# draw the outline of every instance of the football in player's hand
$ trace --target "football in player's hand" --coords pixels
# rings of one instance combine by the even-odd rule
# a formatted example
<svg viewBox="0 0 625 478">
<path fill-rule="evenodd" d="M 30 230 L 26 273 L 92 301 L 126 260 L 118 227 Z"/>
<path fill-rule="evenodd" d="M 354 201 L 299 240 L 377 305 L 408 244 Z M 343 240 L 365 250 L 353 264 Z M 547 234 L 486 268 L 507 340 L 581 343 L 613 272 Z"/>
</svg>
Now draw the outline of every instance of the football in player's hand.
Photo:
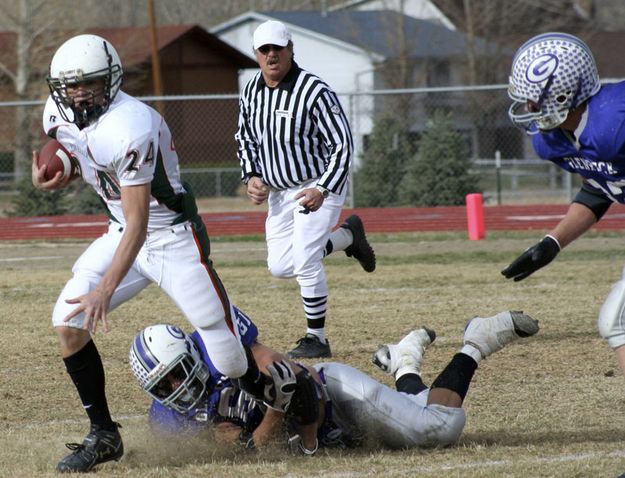
<svg viewBox="0 0 625 478">
<path fill-rule="evenodd" d="M 61 171 L 63 178 L 68 177 L 72 180 L 80 174 L 78 162 L 61 143 L 54 139 L 51 139 L 43 146 L 39 153 L 38 164 L 40 168 L 44 165 L 47 165 L 45 176 L 45 180 L 48 181 L 54 178 L 57 172 Z"/>
</svg>

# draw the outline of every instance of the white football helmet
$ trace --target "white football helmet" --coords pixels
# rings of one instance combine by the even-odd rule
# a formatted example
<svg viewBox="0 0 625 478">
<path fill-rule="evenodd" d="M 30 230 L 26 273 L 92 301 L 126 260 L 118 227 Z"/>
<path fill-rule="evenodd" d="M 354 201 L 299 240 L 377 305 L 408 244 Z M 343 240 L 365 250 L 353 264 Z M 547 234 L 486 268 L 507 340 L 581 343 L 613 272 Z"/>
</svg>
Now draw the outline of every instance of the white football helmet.
<svg viewBox="0 0 625 478">
<path fill-rule="evenodd" d="M 200 352 L 198 347 L 189 335 L 185 334 L 181 329 L 172 325 L 158 324 L 146 328 L 136 335 L 131 346 L 129 357 L 130 366 L 141 387 L 154 399 L 163 405 L 184 414 L 191 412 L 198 403 L 204 398 L 210 373 L 207 365 L 202 361 Z"/>
<path fill-rule="evenodd" d="M 550 130 L 556 128 L 566 120 L 568 113 L 599 91 L 601 85 L 593 54 L 583 41 L 568 33 L 550 32 L 533 37 L 519 48 L 513 59 L 509 82 L 508 95 L 514 101 L 509 110 L 509 117 L 514 124 L 524 129 L 532 135 L 542 130 Z"/>
<path fill-rule="evenodd" d="M 121 87 L 123 73 L 120 59 L 113 45 L 103 38 L 95 35 L 85 34 L 76 36 L 68 40 L 59 47 L 52 59 L 47 80 L 52 96 L 58 107 L 60 113 L 65 121 L 76 123 L 81 128 L 87 126 L 107 111 Z M 67 87 L 102 79 L 102 85 L 91 92 L 91 99 L 77 104 L 67 91 Z M 73 118 L 68 118 L 66 107 L 73 112 Z"/>
</svg>

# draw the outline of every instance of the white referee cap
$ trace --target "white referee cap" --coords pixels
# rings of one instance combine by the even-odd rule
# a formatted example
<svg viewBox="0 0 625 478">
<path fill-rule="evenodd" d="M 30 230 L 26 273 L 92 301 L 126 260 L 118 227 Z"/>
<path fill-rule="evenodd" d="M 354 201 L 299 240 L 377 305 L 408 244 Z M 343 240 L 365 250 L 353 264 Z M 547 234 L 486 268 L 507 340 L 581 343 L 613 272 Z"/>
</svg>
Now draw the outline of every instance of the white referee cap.
<svg viewBox="0 0 625 478">
<path fill-rule="evenodd" d="M 253 48 L 257 49 L 262 46 L 270 44 L 285 47 L 291 39 L 291 35 L 286 26 L 282 22 L 270 20 L 259 25 L 256 29 L 253 36 Z"/>
</svg>

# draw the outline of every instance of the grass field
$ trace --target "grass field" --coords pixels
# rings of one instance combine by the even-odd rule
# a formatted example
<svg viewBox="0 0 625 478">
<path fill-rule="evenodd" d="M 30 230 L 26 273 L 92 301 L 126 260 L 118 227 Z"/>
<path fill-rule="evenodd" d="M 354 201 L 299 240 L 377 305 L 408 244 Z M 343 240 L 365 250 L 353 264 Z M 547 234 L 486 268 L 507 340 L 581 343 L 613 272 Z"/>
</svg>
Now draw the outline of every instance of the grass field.
<svg viewBox="0 0 625 478">
<path fill-rule="evenodd" d="M 339 477 L 343 478 L 428 476 L 463 477 L 616 477 L 625 471 L 625 382 L 606 343 L 597 335 L 596 318 L 601 303 L 620 274 L 625 258 L 622 233 L 591 233 L 565 250 L 552 265 L 519 284 L 505 281 L 498 271 L 541 236 L 539 232 L 490 234 L 486 241 L 467 241 L 464 233 L 371 235 L 378 257 L 378 270 L 368 275 L 340 252 L 326 261 L 331 293 L 327 330 L 336 360 L 349 363 L 390 385 L 392 381 L 372 366 L 370 357 L 380 343 L 396 341 L 415 326 L 427 325 L 437 330 L 438 340 L 427 352 L 422 375 L 429 384 L 460 346 L 464 324 L 472 315 L 490 315 L 505 309 L 523 310 L 540 320 L 541 330 L 536 337 L 521 341 L 481 363 L 465 403 L 469 420 L 459 444 L 444 450 L 384 451 L 372 447 L 351 451 L 323 450 L 313 459 L 288 458 L 278 446 L 263 453 L 242 453 L 216 446 L 209 435 L 173 443 L 159 443 L 149 434 L 144 414 L 150 402 L 136 384 L 126 361 L 133 334 L 153 322 L 173 322 L 189 330 L 187 323 L 167 297 L 153 286 L 111 314 L 112 332 L 97 334 L 96 341 L 106 367 L 109 399 L 114 418 L 121 423 L 126 451 L 123 461 L 100 466 L 97 476 L 110 477 Z M 81 441 L 89 425 L 60 359 L 49 316 L 60 288 L 68 278 L 73 261 L 86 246 L 87 242 L 27 243 L 0 243 L 0 296 L 2 300 L 0 358 L 0 475 L 10 477 L 55 476 L 54 466 L 66 452 L 64 442 Z M 264 241 L 259 238 L 213 240 L 213 259 L 233 302 L 253 317 L 260 329 L 262 342 L 282 350 L 290 350 L 305 328 L 296 282 L 273 279 L 266 270 Z"/>
</svg>

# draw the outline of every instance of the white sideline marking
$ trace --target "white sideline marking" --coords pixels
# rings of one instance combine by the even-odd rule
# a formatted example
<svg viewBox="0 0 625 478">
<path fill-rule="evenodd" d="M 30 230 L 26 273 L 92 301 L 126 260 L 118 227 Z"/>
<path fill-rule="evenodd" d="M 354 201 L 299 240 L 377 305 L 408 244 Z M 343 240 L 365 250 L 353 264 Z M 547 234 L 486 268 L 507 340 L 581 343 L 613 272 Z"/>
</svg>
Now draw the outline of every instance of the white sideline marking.
<svg viewBox="0 0 625 478">
<path fill-rule="evenodd" d="M 533 464 L 548 463 L 571 462 L 580 461 L 599 457 L 620 458 L 625 457 L 625 450 L 618 450 L 607 453 L 589 453 L 568 455 L 558 455 L 528 459 L 502 460 L 490 460 L 450 465 L 446 464 L 442 464 L 434 466 L 428 466 L 407 468 L 399 470 L 404 476 L 416 476 L 417 473 L 426 473 L 455 470 L 472 469 L 477 469 L 489 467 L 495 467 L 523 463 Z M 333 473 L 326 471 L 323 476 L 335 478 L 354 478 L 370 476 L 380 474 L 376 471 L 356 472 L 345 472 Z"/>
<path fill-rule="evenodd" d="M 0 262 L 15 262 L 24 261 L 45 260 L 52 260 L 61 259 L 64 257 L 62 256 L 36 256 L 34 257 L 16 257 L 0 259 Z"/>
<path fill-rule="evenodd" d="M 73 228 L 88 227 L 95 227 L 93 226 L 102 227 L 107 226 L 109 222 L 103 222 L 100 221 L 96 222 L 78 222 L 72 223 L 48 222 L 33 224 L 29 224 L 24 227 L 30 228 L 34 228 L 38 229 L 45 228 L 54 228 L 69 227 Z"/>
<path fill-rule="evenodd" d="M 508 216 L 507 219 L 513 221 L 544 221 L 560 219 L 564 218 L 564 214 L 555 214 L 551 215 L 530 215 L 512 216 Z"/>
</svg>

